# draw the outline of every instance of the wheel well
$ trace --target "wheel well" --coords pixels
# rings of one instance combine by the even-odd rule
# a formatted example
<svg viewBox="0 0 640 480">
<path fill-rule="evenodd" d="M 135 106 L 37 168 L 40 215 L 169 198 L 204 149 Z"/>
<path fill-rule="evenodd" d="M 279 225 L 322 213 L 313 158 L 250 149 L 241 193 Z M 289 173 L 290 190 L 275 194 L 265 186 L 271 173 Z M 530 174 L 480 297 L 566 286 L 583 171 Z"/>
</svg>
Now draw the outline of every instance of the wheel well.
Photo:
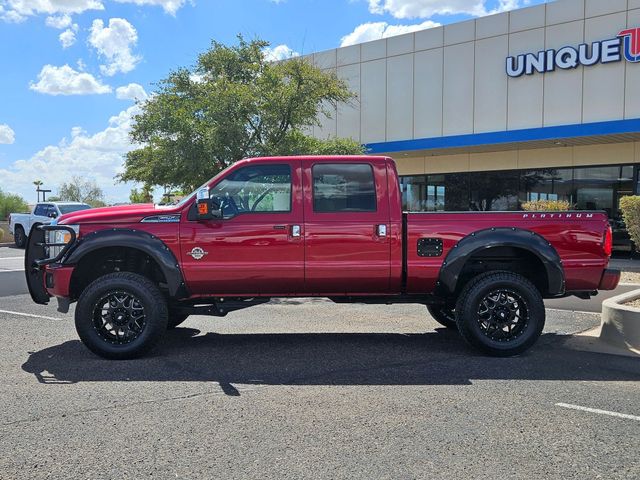
<svg viewBox="0 0 640 480">
<path fill-rule="evenodd" d="M 98 278 L 110 273 L 119 272 L 127 272 L 136 273 L 147 278 L 159 286 L 162 291 L 166 293 L 168 289 L 166 279 L 158 263 L 149 255 L 141 250 L 129 247 L 109 247 L 98 249 L 90 252 L 83 257 L 76 266 L 71 279 L 70 290 L 72 297 L 77 299 L 85 288 Z"/>
<path fill-rule="evenodd" d="M 531 281 L 543 295 L 549 292 L 549 284 L 547 271 L 542 261 L 533 253 L 527 249 L 508 246 L 501 246 L 481 250 L 473 254 L 465 263 L 460 273 L 456 288 L 456 294 L 459 294 L 462 288 L 474 277 L 485 272 L 501 270 L 508 271 L 519 274 Z"/>
</svg>

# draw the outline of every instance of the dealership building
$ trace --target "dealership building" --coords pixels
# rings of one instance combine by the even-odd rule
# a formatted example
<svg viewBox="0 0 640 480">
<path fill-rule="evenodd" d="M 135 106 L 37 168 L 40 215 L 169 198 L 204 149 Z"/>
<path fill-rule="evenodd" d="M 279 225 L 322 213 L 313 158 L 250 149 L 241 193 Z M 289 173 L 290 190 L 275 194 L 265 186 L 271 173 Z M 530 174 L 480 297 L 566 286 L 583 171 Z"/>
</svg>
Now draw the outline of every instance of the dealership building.
<svg viewBox="0 0 640 480">
<path fill-rule="evenodd" d="M 312 130 L 316 137 L 351 137 L 366 145 L 371 153 L 395 157 L 401 175 L 405 208 L 417 211 L 493 210 L 518 210 L 524 201 L 541 199 L 566 200 L 578 208 L 605 210 L 614 218 L 619 218 L 619 200 L 622 196 L 639 193 L 640 147 L 640 0 L 560 0 L 549 3 L 310 55 L 310 59 L 320 68 L 334 72 L 346 82 L 358 98 L 348 105 L 340 105 L 331 117 Z"/>
</svg>

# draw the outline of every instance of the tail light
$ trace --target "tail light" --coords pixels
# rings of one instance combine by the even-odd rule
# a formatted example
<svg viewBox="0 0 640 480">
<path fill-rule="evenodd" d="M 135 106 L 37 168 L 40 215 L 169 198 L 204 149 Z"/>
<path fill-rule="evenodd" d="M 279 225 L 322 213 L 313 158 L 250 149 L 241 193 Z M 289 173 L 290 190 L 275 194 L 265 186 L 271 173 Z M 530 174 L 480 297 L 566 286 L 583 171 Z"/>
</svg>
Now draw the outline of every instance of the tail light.
<svg viewBox="0 0 640 480">
<path fill-rule="evenodd" d="M 609 225 L 605 233 L 603 245 L 604 253 L 609 257 L 610 257 L 612 253 L 613 241 L 613 235 L 611 226 Z"/>
</svg>

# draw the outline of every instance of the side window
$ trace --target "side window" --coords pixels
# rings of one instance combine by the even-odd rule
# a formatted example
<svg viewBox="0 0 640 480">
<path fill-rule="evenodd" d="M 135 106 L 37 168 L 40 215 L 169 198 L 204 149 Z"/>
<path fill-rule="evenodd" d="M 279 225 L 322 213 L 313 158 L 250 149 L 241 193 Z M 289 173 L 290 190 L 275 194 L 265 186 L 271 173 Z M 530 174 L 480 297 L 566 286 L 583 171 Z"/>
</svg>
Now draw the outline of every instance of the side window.
<svg viewBox="0 0 640 480">
<path fill-rule="evenodd" d="M 210 197 L 218 201 L 222 210 L 223 218 L 228 219 L 244 213 L 283 213 L 291 211 L 291 173 L 289 165 L 257 165 L 246 167 L 236 171 L 224 179 L 210 190 Z"/>
<path fill-rule="evenodd" d="M 320 213 L 351 212 L 373 212 L 377 210 L 376 191 L 373 170 L 370 164 L 318 164 L 313 166 L 313 201 L 314 211 Z"/>
<path fill-rule="evenodd" d="M 48 205 L 44 204 L 38 204 L 35 209 L 34 211 L 34 215 L 39 216 L 46 216 L 48 211 Z"/>
</svg>

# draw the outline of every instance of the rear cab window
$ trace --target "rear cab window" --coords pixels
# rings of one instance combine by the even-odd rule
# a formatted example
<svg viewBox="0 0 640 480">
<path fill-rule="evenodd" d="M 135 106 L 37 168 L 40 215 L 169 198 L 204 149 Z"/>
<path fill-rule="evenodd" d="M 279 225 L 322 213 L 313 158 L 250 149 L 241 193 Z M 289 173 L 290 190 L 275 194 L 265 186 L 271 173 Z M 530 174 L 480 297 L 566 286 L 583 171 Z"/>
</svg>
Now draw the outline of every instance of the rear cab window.
<svg viewBox="0 0 640 480">
<path fill-rule="evenodd" d="M 313 188 L 313 209 L 315 213 L 330 213 L 377 212 L 377 202 L 374 173 L 371 164 L 323 163 L 312 166 Z"/>
</svg>

